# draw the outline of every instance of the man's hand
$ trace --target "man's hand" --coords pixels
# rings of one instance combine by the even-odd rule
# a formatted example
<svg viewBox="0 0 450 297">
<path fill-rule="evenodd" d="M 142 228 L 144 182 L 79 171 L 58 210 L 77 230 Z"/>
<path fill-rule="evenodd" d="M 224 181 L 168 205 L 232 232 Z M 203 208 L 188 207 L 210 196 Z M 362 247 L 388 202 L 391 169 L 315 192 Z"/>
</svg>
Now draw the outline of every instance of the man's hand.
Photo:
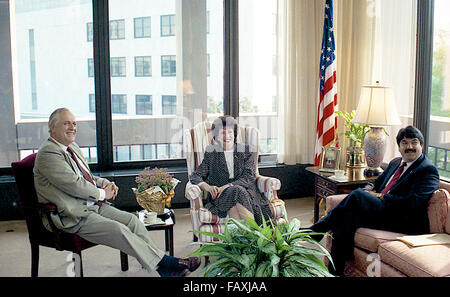
<svg viewBox="0 0 450 297">
<path fill-rule="evenodd" d="M 109 181 L 104 183 L 102 188 L 105 190 L 105 198 L 106 200 L 110 199 L 114 200 L 118 193 L 119 188 L 116 186 L 114 182 L 109 182 Z"/>
<path fill-rule="evenodd" d="M 384 195 L 380 193 L 378 193 L 374 191 L 365 191 L 368 193 L 372 195 L 372 196 L 381 200 L 384 198 Z"/>
</svg>

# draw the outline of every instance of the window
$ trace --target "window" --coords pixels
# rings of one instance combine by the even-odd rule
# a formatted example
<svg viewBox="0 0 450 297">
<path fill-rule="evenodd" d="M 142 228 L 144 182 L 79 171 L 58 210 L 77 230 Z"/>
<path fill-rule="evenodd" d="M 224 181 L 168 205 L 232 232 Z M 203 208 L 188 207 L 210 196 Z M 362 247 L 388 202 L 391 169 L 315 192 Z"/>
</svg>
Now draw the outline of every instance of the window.
<svg viewBox="0 0 450 297">
<path fill-rule="evenodd" d="M 277 36 L 273 34 L 276 10 L 276 1 L 268 0 L 248 0 L 244 1 L 239 1 L 239 123 L 246 124 L 258 128 L 260 132 L 261 144 L 259 148 L 261 154 L 275 154 L 277 151 L 277 128 L 278 116 L 277 111 L 273 109 L 274 103 L 273 101 L 276 96 L 276 41 Z"/>
<path fill-rule="evenodd" d="M 111 77 L 125 77 L 126 75 L 126 61 L 125 57 L 114 57 L 112 58 L 111 59 L 110 65 L 111 69 Z"/>
<path fill-rule="evenodd" d="M 95 113 L 95 94 L 89 94 L 89 112 L 91 113 Z"/>
<path fill-rule="evenodd" d="M 122 18 L 121 20 L 111 20 L 109 24 L 110 38 L 112 40 L 125 39 L 125 22 Z"/>
<path fill-rule="evenodd" d="M 450 149 L 449 145 L 450 141 L 450 49 L 450 23 L 446 14 L 446 10 L 450 9 L 450 2 L 443 0 L 434 0 L 434 17 L 433 58 L 432 89 L 431 98 L 430 129 L 427 154 L 429 158 L 438 169 L 440 175 L 450 180 Z"/>
<path fill-rule="evenodd" d="M 136 95 L 136 114 L 139 115 L 152 115 L 152 96 L 150 95 Z"/>
<path fill-rule="evenodd" d="M 127 114 L 127 96 L 122 94 L 113 94 L 112 97 L 112 101 L 111 105 L 112 113 L 121 114 Z"/>
<path fill-rule="evenodd" d="M 206 29 L 206 33 L 209 34 L 210 32 L 210 13 L 208 10 L 206 13 L 206 25 L 207 23 Z"/>
<path fill-rule="evenodd" d="M 172 76 L 176 76 L 176 56 L 174 55 L 163 55 L 165 56 L 161 56 L 161 76 L 165 77 Z"/>
<path fill-rule="evenodd" d="M 86 156 L 87 162 L 96 162 L 96 123 L 95 114 L 90 112 L 89 94 L 95 94 L 94 80 L 89 78 L 88 59 L 93 54 L 93 42 L 86 42 L 91 36 L 90 25 L 93 21 L 92 16 L 93 7 L 90 1 L 3 1 L 0 6 L 2 7 L 0 33 L 2 37 L 2 46 L 0 46 L 0 58 L 2 62 L 0 69 L 0 96 L 2 104 L 0 115 L 2 119 L 2 140 L 0 144 L 0 167 L 9 168 L 12 163 L 29 154 L 35 152 L 48 137 L 47 121 L 52 111 L 61 107 L 67 107 L 76 115 L 79 128 L 84 137 L 77 137 L 77 143 L 84 148 L 89 148 L 90 158 Z"/>
<path fill-rule="evenodd" d="M 175 36 L 175 15 L 173 14 L 171 15 L 163 15 L 160 17 L 161 23 L 161 36 Z"/>
<path fill-rule="evenodd" d="M 32 110 L 37 110 L 38 108 L 37 101 L 37 97 L 36 76 L 36 65 L 35 48 L 35 44 L 34 29 L 30 29 L 28 30 L 29 44 L 29 51 L 30 69 L 30 73 L 31 95 L 31 102 Z"/>
<path fill-rule="evenodd" d="M 172 96 L 164 95 L 162 97 L 162 114 L 165 115 L 175 115 L 176 113 L 176 96 Z"/>
<path fill-rule="evenodd" d="M 152 76 L 152 61 L 150 56 L 143 56 L 139 57 L 135 57 L 135 76 L 138 77 L 148 77 Z"/>
<path fill-rule="evenodd" d="M 207 75 L 209 78 L 210 74 L 210 54 L 207 54 Z"/>
<path fill-rule="evenodd" d="M 138 18 L 134 18 L 134 37 L 137 38 L 147 38 L 151 37 L 151 18 L 149 17 L 142 17 Z"/>
<path fill-rule="evenodd" d="M 398 126 L 385 127 L 389 135 L 386 141 L 386 152 L 384 156 L 384 162 L 389 162 L 395 157 L 400 156 L 395 138 L 400 128 L 413 124 L 415 76 L 415 66 L 416 22 L 416 13 L 417 9 L 415 1 L 379 1 L 373 14 L 374 22 L 377 24 L 374 29 L 373 50 L 373 62 L 371 77 L 373 79 L 366 84 L 373 84 L 382 77 L 380 84 L 385 86 L 392 87 L 395 96 L 396 108 L 402 124 Z"/>
<path fill-rule="evenodd" d="M 88 61 L 88 77 L 94 77 L 94 62 L 92 58 L 89 58 Z"/>
<path fill-rule="evenodd" d="M 87 41 L 89 42 L 93 41 L 93 23 L 91 22 L 86 24 Z"/>
</svg>

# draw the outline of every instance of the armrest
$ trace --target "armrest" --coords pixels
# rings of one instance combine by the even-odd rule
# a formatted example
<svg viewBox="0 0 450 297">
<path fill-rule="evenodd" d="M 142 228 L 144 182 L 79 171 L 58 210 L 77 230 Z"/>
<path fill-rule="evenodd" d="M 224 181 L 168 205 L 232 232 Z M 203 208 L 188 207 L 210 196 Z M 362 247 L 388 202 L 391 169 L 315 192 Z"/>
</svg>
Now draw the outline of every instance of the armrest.
<svg viewBox="0 0 450 297">
<path fill-rule="evenodd" d="M 340 203 L 348 194 L 339 194 L 335 195 L 331 195 L 327 197 L 326 198 L 326 212 L 328 212 Z"/>
<path fill-rule="evenodd" d="M 201 199 L 203 194 L 202 191 L 198 185 L 193 185 L 189 180 L 186 185 L 185 192 L 185 197 L 189 200 Z"/>
<path fill-rule="evenodd" d="M 276 192 L 277 191 L 281 188 L 281 181 L 278 179 L 273 177 L 269 177 L 263 176 L 259 175 L 261 176 L 257 176 L 256 180 L 258 189 L 261 193 L 264 193 L 265 197 L 270 201 L 278 198 Z"/>
<path fill-rule="evenodd" d="M 57 214 L 57 209 L 56 205 L 49 203 L 39 203 L 39 202 L 35 204 L 36 208 L 43 213 L 46 217 L 51 230 L 48 231 L 52 232 L 56 250 L 63 250 L 62 240 L 61 239 L 60 234 L 63 232 L 57 228 L 53 222 L 51 216 L 51 214 Z"/>
</svg>

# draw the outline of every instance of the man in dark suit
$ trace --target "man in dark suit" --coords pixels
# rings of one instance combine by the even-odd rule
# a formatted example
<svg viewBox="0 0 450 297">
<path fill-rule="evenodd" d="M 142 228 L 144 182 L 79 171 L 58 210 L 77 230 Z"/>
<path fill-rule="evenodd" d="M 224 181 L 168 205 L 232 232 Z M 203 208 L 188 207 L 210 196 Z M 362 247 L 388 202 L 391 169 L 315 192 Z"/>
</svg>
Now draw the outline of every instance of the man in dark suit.
<svg viewBox="0 0 450 297">
<path fill-rule="evenodd" d="M 429 224 L 427 210 L 429 201 L 433 193 L 439 189 L 439 175 L 437 169 L 422 152 L 424 141 L 422 133 L 416 128 L 411 126 L 399 130 L 396 139 L 401 156 L 392 160 L 384 172 L 371 184 L 362 189 L 357 189 L 352 192 L 339 204 L 310 228 L 315 232 L 327 232 L 331 229 L 333 236 L 331 254 L 334 264 L 329 266 L 331 272 L 337 275 L 342 275 L 345 261 L 353 257 L 354 237 L 356 230 L 360 227 L 364 227 L 408 234 L 423 234 L 429 232 Z"/>
</svg>

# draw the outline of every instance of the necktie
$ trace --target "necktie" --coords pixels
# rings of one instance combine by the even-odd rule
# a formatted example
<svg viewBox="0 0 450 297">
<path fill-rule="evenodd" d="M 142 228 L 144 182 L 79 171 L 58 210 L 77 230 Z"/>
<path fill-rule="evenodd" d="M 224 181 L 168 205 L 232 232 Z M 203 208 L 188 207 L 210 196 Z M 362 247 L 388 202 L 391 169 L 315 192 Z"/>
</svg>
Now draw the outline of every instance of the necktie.
<svg viewBox="0 0 450 297">
<path fill-rule="evenodd" d="M 386 187 L 381 191 L 382 194 L 386 194 L 396 183 L 399 179 L 401 175 L 406 164 L 406 162 L 402 162 L 402 163 L 399 167 L 395 173 L 393 177 Z"/>
<path fill-rule="evenodd" d="M 75 155 L 74 151 L 69 147 L 68 146 L 67 150 L 70 154 L 73 160 L 74 160 L 83 176 L 85 179 L 94 185 L 95 185 L 95 183 L 90 174 L 84 169 L 83 168 L 79 163 L 77 158 Z"/>
</svg>

